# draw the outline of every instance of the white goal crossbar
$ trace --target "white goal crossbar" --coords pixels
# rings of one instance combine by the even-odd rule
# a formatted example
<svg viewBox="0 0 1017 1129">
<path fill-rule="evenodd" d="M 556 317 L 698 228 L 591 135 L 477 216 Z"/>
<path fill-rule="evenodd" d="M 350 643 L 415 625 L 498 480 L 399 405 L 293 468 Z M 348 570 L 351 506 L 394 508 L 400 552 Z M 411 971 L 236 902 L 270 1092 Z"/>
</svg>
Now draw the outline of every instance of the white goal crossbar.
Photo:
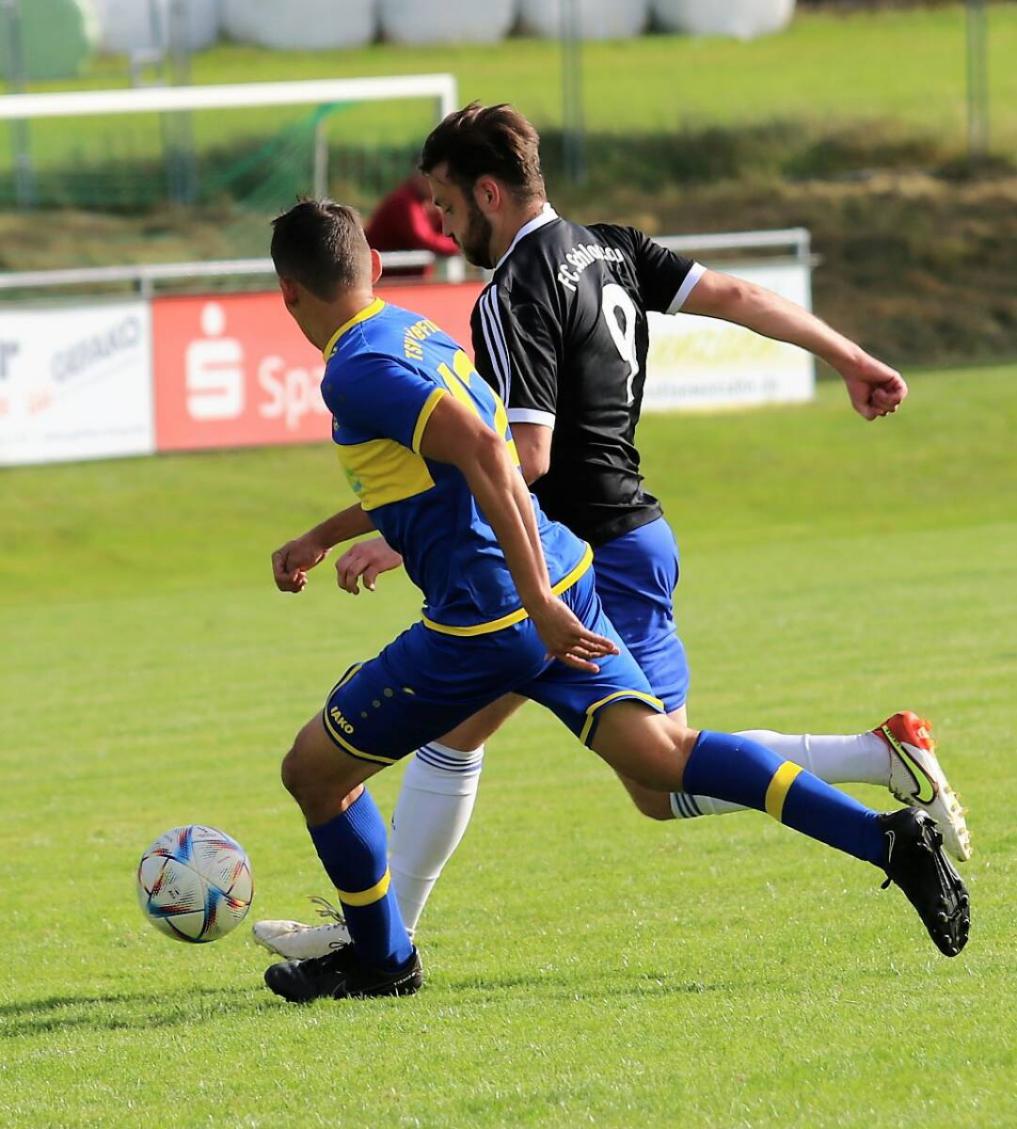
<svg viewBox="0 0 1017 1129">
<path fill-rule="evenodd" d="M 318 80 L 293 82 L 207 85 L 202 86 L 150 87 L 118 90 L 13 94 L 0 96 L 0 120 L 31 120 L 39 118 L 236 108 L 240 109 L 270 106 L 389 100 L 431 96 L 438 100 L 441 118 L 457 108 L 458 94 L 456 78 L 449 73 L 405 76 Z"/>
</svg>

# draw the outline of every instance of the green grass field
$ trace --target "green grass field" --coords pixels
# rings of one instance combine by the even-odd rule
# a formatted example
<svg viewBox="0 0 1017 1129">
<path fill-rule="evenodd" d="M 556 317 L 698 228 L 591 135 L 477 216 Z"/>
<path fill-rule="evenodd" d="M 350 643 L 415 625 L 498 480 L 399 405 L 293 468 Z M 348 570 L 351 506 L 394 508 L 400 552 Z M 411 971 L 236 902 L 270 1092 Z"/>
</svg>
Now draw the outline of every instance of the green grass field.
<svg viewBox="0 0 1017 1129">
<path fill-rule="evenodd" d="M 141 849 L 168 826 L 204 820 L 234 833 L 250 851 L 258 890 L 252 916 L 307 916 L 306 894 L 328 893 L 295 808 L 278 782 L 278 762 L 298 724 L 316 710 L 337 671 L 372 652 L 415 614 L 416 597 L 399 577 L 354 600 L 335 591 L 326 565 L 302 597 L 279 596 L 269 582 L 269 550 L 348 498 L 327 447 L 194 455 L 1 472 L 0 697 L 0 883 L 5 941 L 0 993 L 0 1125 L 15 1127 L 577 1126 L 972 1127 L 1017 1124 L 1013 893 L 1017 867 L 1013 774 L 1015 641 L 1015 369 L 916 373 L 905 412 L 871 426 L 852 416 L 839 389 L 824 383 L 815 405 L 720 415 L 646 418 L 641 431 L 646 471 L 680 534 L 685 562 L 679 609 L 694 668 L 691 716 L 699 725 L 852 732 L 908 705 L 935 718 L 945 760 L 969 807 L 977 855 L 965 869 L 974 901 L 971 944 L 956 961 L 939 957 L 898 890 L 879 892 L 877 873 L 752 813 L 665 827 L 639 819 L 604 766 L 532 706 L 491 744 L 474 824 L 433 897 L 420 938 L 430 980 L 413 999 L 289 1007 L 261 986 L 265 957 L 243 927 L 214 946 L 177 946 L 144 923 L 134 902 L 133 871 Z M 382 776 L 374 791 L 389 810 L 399 769 Z M 876 807 L 888 804 L 886 792 L 858 789 Z"/>
<path fill-rule="evenodd" d="M 965 14 L 960 4 L 941 9 L 837 14 L 800 13 L 787 32 L 749 42 L 656 35 L 620 42 L 589 42 L 583 48 L 584 116 L 589 131 L 625 134 L 789 120 L 825 126 L 880 121 L 932 136 L 952 148 L 963 149 L 966 123 Z M 191 70 L 193 83 L 226 83 L 449 72 L 458 79 L 461 100 L 513 101 L 543 129 L 561 124 L 561 53 L 557 42 L 515 38 L 490 46 L 410 47 L 386 44 L 348 51 L 282 52 L 227 44 L 195 55 Z M 32 130 L 32 156 L 39 165 L 158 154 L 160 134 L 155 116 L 106 122 L 80 118 L 71 130 L 63 120 L 36 123 Z M 1017 50 L 1017 4 L 990 6 L 988 74 L 992 146 L 1007 154 L 1017 148 L 1017 70 L 1010 64 Z M 416 145 L 434 122 L 432 106 L 420 100 L 349 108 L 335 118 L 329 133 L 335 140 L 373 145 Z M 255 112 L 207 112 L 194 115 L 195 136 L 200 148 L 234 142 L 246 135 L 262 136 L 307 114 L 308 109 L 261 109 Z M 33 89 L 111 88 L 127 85 L 126 61 L 118 57 L 96 60 L 85 77 L 73 83 L 36 84 Z M 6 132 L 0 140 L 0 163 L 10 162 L 10 142 Z"/>
</svg>

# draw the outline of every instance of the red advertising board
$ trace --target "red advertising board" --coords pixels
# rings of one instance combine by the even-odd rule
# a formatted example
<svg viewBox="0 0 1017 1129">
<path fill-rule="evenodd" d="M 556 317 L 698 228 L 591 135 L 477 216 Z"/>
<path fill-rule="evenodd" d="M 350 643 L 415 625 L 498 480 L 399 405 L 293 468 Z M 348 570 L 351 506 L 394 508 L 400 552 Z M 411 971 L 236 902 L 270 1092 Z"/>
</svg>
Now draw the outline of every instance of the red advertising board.
<svg viewBox="0 0 1017 1129">
<path fill-rule="evenodd" d="M 319 353 L 309 344 L 286 312 L 278 292 L 215 296 L 158 298 L 151 303 L 155 390 L 156 449 L 163 451 L 326 441 L 331 433 L 330 417 L 318 391 L 324 364 Z M 379 296 L 394 304 L 404 306 L 434 320 L 470 352 L 469 315 L 483 285 L 476 283 L 393 286 L 379 288 Z"/>
</svg>

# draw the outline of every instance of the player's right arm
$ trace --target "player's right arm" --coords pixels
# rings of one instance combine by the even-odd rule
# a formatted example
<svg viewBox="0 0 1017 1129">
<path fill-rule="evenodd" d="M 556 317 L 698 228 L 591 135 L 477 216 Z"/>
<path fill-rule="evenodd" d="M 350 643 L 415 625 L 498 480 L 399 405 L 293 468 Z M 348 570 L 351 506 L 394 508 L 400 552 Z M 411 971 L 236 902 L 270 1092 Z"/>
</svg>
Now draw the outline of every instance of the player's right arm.
<svg viewBox="0 0 1017 1129">
<path fill-rule="evenodd" d="M 718 318 L 741 325 L 767 337 L 797 345 L 830 364 L 842 376 L 854 410 L 869 420 L 895 412 L 907 394 L 907 386 L 900 373 L 877 359 L 804 308 L 761 286 L 717 271 L 706 270 L 682 304 L 683 312 Z"/>
<path fill-rule="evenodd" d="M 471 318 L 471 330 L 477 370 L 500 395 L 506 406 L 524 477 L 529 485 L 546 474 L 550 465 L 550 450 L 557 412 L 559 363 L 562 346 L 562 330 L 547 305 L 534 300 L 512 299 L 502 287 L 491 285 L 481 294 Z"/>
<path fill-rule="evenodd" d="M 716 318 L 742 326 L 759 334 L 803 348 L 831 365 L 842 376 L 853 408 L 868 421 L 895 412 L 907 394 L 907 386 L 901 375 L 801 306 L 757 284 L 704 267 L 667 250 L 636 229 L 626 229 L 632 241 L 641 295 L 648 309 L 675 314 L 680 312 Z"/>
<path fill-rule="evenodd" d="M 298 593 L 303 590 L 307 582 L 307 572 L 321 562 L 335 545 L 356 536 L 373 531 L 375 527 L 369 516 L 360 505 L 356 504 L 330 517 L 302 535 L 286 543 L 274 552 L 271 557 L 274 580 L 279 591 Z"/>
<path fill-rule="evenodd" d="M 512 427 L 512 436 L 515 443 L 523 477 L 527 485 L 531 485 L 546 474 L 549 470 L 553 432 L 551 428 L 545 425 L 528 423 L 514 423 Z"/>
<path fill-rule="evenodd" d="M 463 475 L 497 537 L 523 605 L 552 656 L 577 669 L 597 670 L 592 658 L 618 652 L 614 642 L 587 629 L 563 602 L 553 595 L 529 493 L 509 454 L 505 441 L 460 402 L 447 395 L 441 398 L 427 420 L 418 448 L 425 457 L 454 465 Z"/>
</svg>

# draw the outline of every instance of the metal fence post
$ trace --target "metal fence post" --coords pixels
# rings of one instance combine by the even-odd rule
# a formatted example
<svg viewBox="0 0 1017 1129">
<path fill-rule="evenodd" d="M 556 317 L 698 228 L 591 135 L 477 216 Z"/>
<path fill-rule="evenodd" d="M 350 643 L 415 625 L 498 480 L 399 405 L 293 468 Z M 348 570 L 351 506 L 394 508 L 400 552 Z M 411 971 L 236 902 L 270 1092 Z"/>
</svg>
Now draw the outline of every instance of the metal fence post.
<svg viewBox="0 0 1017 1129">
<path fill-rule="evenodd" d="M 987 21 L 985 0 L 967 0 L 966 17 L 967 109 L 968 151 L 970 159 L 984 157 L 988 150 L 989 136 L 989 109 L 987 43 Z"/>
<path fill-rule="evenodd" d="M 563 155 L 566 174 L 573 183 L 580 184 L 586 181 L 585 142 L 582 79 L 582 24 L 579 0 L 562 0 L 561 9 L 562 78 L 563 86 Z"/>
<path fill-rule="evenodd" d="M 14 165 L 15 203 L 18 208 L 31 208 L 36 203 L 35 179 L 31 161 L 29 123 L 22 119 L 12 119 L 11 131 Z M 11 92 L 16 93 L 23 90 L 27 77 L 21 28 L 20 0 L 0 0 L 0 10 L 3 14 L 8 68 L 8 85 Z"/>
</svg>

